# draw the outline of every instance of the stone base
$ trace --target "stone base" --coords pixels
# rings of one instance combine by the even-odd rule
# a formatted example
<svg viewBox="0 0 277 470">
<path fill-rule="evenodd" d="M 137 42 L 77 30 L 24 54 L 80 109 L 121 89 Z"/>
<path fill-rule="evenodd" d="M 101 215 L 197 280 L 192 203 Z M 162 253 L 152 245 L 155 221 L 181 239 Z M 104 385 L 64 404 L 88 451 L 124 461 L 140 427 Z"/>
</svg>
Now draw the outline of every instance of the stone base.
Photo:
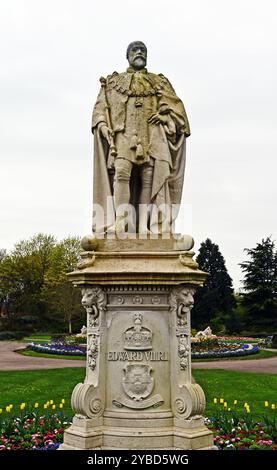
<svg viewBox="0 0 277 470">
<path fill-rule="evenodd" d="M 72 426 L 66 430 L 61 450 L 123 449 L 130 450 L 154 450 L 177 449 L 181 450 L 214 449 L 212 432 L 204 425 L 205 396 L 200 386 L 192 382 L 190 348 L 190 314 L 193 304 L 193 296 L 197 287 L 202 285 L 207 275 L 198 269 L 198 265 L 193 259 L 193 252 L 188 251 L 192 244 L 191 240 L 169 238 L 168 240 L 99 240 L 97 250 L 82 252 L 78 269 L 68 275 L 73 283 L 82 288 L 82 304 L 87 312 L 87 364 L 85 381 L 76 385 L 72 395 L 72 407 L 75 413 Z"/>
<path fill-rule="evenodd" d="M 111 450 L 115 449 L 120 450 L 198 450 L 216 449 L 213 445 L 213 433 L 203 425 L 192 429 L 190 428 L 185 429 L 176 427 L 144 429 L 146 428 L 122 428 L 105 427 L 93 428 L 89 432 L 76 426 L 72 425 L 64 434 L 64 443 L 60 446 L 60 450 L 95 450 L 99 449 Z"/>
</svg>

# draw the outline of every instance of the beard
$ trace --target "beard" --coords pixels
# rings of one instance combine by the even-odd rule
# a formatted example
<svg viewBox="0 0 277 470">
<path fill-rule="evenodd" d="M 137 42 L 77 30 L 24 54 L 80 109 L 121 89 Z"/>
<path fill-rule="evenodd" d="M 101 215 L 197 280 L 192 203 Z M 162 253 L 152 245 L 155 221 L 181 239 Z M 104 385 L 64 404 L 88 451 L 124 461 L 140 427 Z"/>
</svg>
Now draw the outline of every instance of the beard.
<svg viewBox="0 0 277 470">
<path fill-rule="evenodd" d="M 137 69 L 141 69 L 145 67 L 146 63 L 146 59 L 143 57 L 137 57 L 133 60 L 132 65 L 133 67 Z"/>
</svg>

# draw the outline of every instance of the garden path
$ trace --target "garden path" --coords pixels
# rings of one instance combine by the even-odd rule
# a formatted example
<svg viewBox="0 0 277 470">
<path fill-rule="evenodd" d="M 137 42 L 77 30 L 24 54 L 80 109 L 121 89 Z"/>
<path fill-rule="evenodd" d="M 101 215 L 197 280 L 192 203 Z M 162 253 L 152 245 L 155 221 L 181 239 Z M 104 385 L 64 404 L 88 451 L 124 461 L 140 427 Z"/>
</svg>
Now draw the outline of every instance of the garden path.
<svg viewBox="0 0 277 470">
<path fill-rule="evenodd" d="M 16 351 L 26 348 L 26 344 L 12 341 L 0 341 L 0 371 L 19 370 L 27 370 L 52 369 L 70 367 L 85 367 L 85 361 L 80 360 L 60 359 L 54 359 L 39 357 L 25 356 L 17 353 Z"/>
<path fill-rule="evenodd" d="M 264 373 L 268 373 L 277 374 L 277 356 L 269 358 L 262 359 L 240 360 L 226 360 L 206 362 L 194 362 L 192 365 L 193 368 L 198 369 L 222 369 L 227 370 L 247 372 Z"/>
<path fill-rule="evenodd" d="M 0 371 L 17 370 L 33 370 L 70 367 L 85 367 L 85 361 L 80 360 L 58 359 L 54 359 L 39 357 L 24 356 L 15 352 L 26 347 L 25 343 L 21 343 L 12 341 L 0 341 Z M 268 373 L 277 374 L 277 357 L 262 359 L 240 360 L 233 360 L 206 362 L 196 362 L 192 364 L 193 368 L 206 369 L 221 369 L 247 372 Z"/>
</svg>

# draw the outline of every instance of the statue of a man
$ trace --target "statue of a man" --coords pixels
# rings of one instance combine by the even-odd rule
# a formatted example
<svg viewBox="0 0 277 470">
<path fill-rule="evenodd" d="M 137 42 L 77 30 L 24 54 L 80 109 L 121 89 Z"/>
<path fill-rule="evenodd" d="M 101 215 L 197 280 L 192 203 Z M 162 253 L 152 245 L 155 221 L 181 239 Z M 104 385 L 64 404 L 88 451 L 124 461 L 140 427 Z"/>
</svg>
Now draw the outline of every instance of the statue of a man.
<svg viewBox="0 0 277 470">
<path fill-rule="evenodd" d="M 168 225 L 163 229 L 160 214 L 160 208 L 176 206 L 170 217 L 170 225 L 176 217 L 181 200 L 185 163 L 185 142 L 190 133 L 189 125 L 183 103 L 176 95 L 169 81 L 161 74 L 157 75 L 149 72 L 146 68 L 147 56 L 147 48 L 140 40 L 130 43 L 127 49 L 127 57 L 129 64 L 126 72 L 113 74 L 100 79 L 102 86 L 93 110 L 92 123 L 95 144 L 94 153 L 94 204 L 102 207 L 105 213 L 105 225 L 103 232 L 113 230 L 118 233 L 124 232 L 126 228 L 122 208 L 129 204 L 135 209 L 136 217 L 135 231 L 141 233 L 157 233 L 168 231 Z M 113 201 L 114 221 L 111 228 L 107 219 L 106 208 L 109 197 Z M 152 211 L 155 207 L 159 209 L 157 218 L 157 211 Z M 94 230 L 99 232 L 97 225 Z"/>
</svg>

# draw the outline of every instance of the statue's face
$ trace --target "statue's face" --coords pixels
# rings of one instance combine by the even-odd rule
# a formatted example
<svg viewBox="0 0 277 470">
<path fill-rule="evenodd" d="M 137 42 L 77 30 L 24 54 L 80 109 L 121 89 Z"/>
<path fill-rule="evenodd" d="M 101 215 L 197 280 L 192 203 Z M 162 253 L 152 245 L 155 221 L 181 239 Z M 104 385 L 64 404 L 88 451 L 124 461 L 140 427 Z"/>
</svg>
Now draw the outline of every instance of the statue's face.
<svg viewBox="0 0 277 470">
<path fill-rule="evenodd" d="M 139 70 L 143 69 L 146 65 L 147 59 L 147 52 L 145 48 L 142 44 L 133 45 L 128 54 L 128 59 L 129 63 L 134 69 Z"/>
</svg>

